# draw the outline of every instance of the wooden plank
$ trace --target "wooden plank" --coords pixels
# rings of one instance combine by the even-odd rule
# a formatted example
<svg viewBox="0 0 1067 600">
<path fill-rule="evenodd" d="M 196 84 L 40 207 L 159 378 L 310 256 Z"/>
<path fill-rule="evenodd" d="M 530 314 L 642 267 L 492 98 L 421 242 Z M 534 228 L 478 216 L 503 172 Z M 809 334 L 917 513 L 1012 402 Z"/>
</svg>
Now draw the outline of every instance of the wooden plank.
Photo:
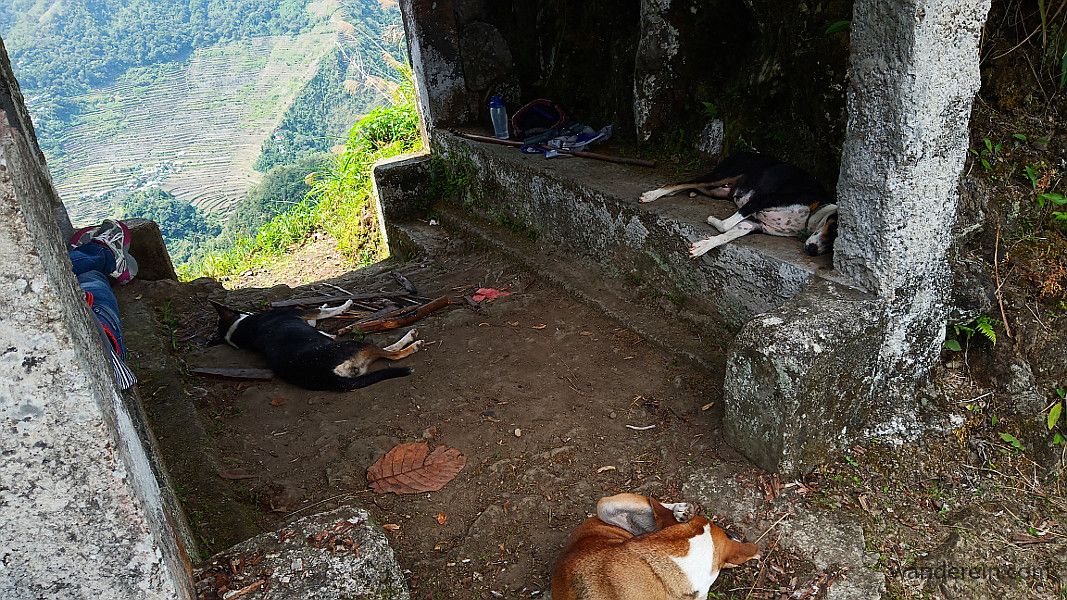
<svg viewBox="0 0 1067 600">
<path fill-rule="evenodd" d="M 190 372 L 195 374 L 235 379 L 262 380 L 268 380 L 273 379 L 274 374 L 270 369 L 248 368 L 203 367 L 194 367 L 189 369 Z"/>
</svg>

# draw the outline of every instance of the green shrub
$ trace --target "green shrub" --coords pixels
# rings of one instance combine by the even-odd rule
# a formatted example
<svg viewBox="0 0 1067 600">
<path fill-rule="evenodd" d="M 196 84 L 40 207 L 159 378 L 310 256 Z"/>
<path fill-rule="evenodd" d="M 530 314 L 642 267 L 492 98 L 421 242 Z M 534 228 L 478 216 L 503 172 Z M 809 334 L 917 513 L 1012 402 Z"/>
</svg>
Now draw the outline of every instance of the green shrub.
<svg viewBox="0 0 1067 600">
<path fill-rule="evenodd" d="M 372 192 L 371 168 L 376 161 L 419 149 L 422 145 L 411 74 L 406 71 L 404 84 L 399 88 L 391 105 L 373 110 L 352 128 L 343 152 L 310 176 L 311 190 L 303 201 L 264 224 L 254 236 L 234 236 L 231 249 L 206 254 L 193 262 L 179 266 L 179 275 L 186 280 L 204 276 L 219 279 L 266 266 L 309 238 L 316 231 L 326 232 L 337 240 L 339 252 L 355 265 L 365 265 L 385 257 L 387 250 L 383 244 L 374 205 L 370 200 Z"/>
</svg>

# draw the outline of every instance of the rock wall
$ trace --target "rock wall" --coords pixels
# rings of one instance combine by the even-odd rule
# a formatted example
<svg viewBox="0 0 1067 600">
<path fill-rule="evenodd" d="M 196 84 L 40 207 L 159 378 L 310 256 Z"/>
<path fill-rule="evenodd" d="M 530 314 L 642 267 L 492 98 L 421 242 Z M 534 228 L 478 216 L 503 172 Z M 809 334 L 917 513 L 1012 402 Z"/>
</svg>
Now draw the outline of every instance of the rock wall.
<svg viewBox="0 0 1067 600">
<path fill-rule="evenodd" d="M 0 216 L 6 224 L 0 230 L 0 385 L 0 427 L 4 428 L 0 474 L 0 597 L 13 600 L 37 598 L 192 598 L 182 556 L 163 507 L 163 496 L 137 431 L 134 418 L 112 382 L 114 378 L 103 356 L 98 332 L 71 271 L 62 229 L 69 228 L 52 186 L 5 52 L 0 44 Z"/>
<path fill-rule="evenodd" d="M 829 186 L 836 178 L 845 121 L 845 76 L 848 52 L 848 32 L 825 33 L 831 23 L 849 19 L 851 0 L 784 3 L 771 0 L 713 0 L 704 2 L 672 0 L 489 2 L 482 0 L 427 1 L 407 0 L 403 4 L 411 54 L 426 95 L 424 115 L 434 126 L 488 124 L 487 101 L 492 94 L 501 93 L 511 111 L 534 98 L 549 98 L 563 105 L 574 118 L 597 127 L 611 122 L 622 140 L 686 151 L 696 147 L 701 132 L 713 119 L 708 106 L 725 122 L 726 149 L 751 146 L 786 158 L 812 170 Z"/>
</svg>

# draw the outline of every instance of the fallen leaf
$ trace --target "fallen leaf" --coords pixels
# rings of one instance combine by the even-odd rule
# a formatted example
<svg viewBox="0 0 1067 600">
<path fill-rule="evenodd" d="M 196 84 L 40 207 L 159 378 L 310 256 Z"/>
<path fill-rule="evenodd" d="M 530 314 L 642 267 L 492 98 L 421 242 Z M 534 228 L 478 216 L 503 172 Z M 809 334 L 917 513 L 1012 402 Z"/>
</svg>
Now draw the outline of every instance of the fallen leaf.
<svg viewBox="0 0 1067 600">
<path fill-rule="evenodd" d="M 438 512 L 435 517 L 435 519 L 440 526 L 446 524 L 448 520 L 448 516 L 442 512 Z"/>
<path fill-rule="evenodd" d="M 491 301 L 504 297 L 511 296 L 510 292 L 499 290 L 492 288 L 480 288 L 472 295 L 472 299 L 474 302 Z"/>
<path fill-rule="evenodd" d="M 224 471 L 218 473 L 219 477 L 220 477 L 226 480 L 240 480 L 253 479 L 258 476 L 241 472 L 233 471 Z"/>
<path fill-rule="evenodd" d="M 597 469 L 597 473 L 602 473 L 608 471 L 613 471 L 617 470 L 615 466 L 609 465 Z"/>
<path fill-rule="evenodd" d="M 285 398 L 281 397 L 277 397 L 273 399 L 272 399 L 270 403 L 272 407 L 273 406 L 276 407 L 284 405 L 286 401 Z"/>
<path fill-rule="evenodd" d="M 713 407 L 715 403 L 713 402 L 709 402 L 701 407 L 700 411 L 706 411 Z"/>
<path fill-rule="evenodd" d="M 390 531 L 399 531 L 401 527 L 397 524 L 388 523 L 383 525 L 382 524 L 383 529 Z"/>
<path fill-rule="evenodd" d="M 546 328 L 548 324 L 541 323 L 536 325 L 532 326 L 532 329 L 538 330 L 542 330 Z"/>
<path fill-rule="evenodd" d="M 436 543 L 433 549 L 436 551 L 440 551 L 444 549 L 444 544 L 442 543 Z"/>
<path fill-rule="evenodd" d="M 520 324 L 520 322 L 518 321 L 509 321 L 508 324 L 513 327 L 518 327 Z"/>
<path fill-rule="evenodd" d="M 443 445 L 437 446 L 431 454 L 427 442 L 417 442 L 399 444 L 390 450 L 367 470 L 368 482 L 377 493 L 386 493 L 409 494 L 440 490 L 462 470 L 466 463 L 466 458 L 459 450 Z"/>
</svg>

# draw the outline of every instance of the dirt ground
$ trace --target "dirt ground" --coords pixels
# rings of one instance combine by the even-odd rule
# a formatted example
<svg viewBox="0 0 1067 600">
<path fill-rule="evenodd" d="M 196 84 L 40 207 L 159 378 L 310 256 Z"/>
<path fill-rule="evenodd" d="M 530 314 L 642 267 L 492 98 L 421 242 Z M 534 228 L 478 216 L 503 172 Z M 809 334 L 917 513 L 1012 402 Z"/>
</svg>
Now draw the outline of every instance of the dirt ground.
<svg viewBox="0 0 1067 600">
<path fill-rule="evenodd" d="M 139 372 L 156 433 L 168 461 L 199 542 L 208 553 L 223 550 L 257 530 L 272 530 L 288 519 L 349 502 L 368 507 L 381 524 L 397 525 L 390 534 L 402 567 L 409 571 L 413 598 L 468 598 L 494 592 L 525 598 L 547 589 L 550 569 L 567 533 L 590 513 L 599 497 L 622 491 L 644 492 L 675 502 L 690 467 L 740 460 L 719 441 L 720 391 L 699 366 L 677 360 L 571 298 L 487 252 L 453 246 L 441 257 L 396 266 L 428 297 L 474 286 L 495 287 L 512 293 L 486 307 L 486 314 L 454 307 L 416 324 L 425 348 L 402 363 L 415 369 L 414 375 L 347 394 L 305 391 L 280 382 L 238 382 L 185 375 L 177 399 L 151 395 L 160 373 L 138 369 L 138 358 L 151 353 L 151 338 L 131 340 L 133 365 Z M 286 286 L 226 292 L 212 283 L 135 282 L 122 291 L 126 302 L 148 302 L 177 349 L 170 352 L 183 366 L 254 365 L 252 357 L 225 346 L 206 346 L 216 319 L 206 297 L 251 310 L 277 298 L 332 292 L 321 285 L 291 292 Z M 367 489 L 366 469 L 396 443 L 423 439 L 461 449 L 469 461 L 461 473 L 440 492 L 408 496 L 374 494 Z M 383 265 L 330 281 L 354 293 L 398 290 Z M 159 403 L 191 402 L 206 434 L 200 447 L 189 447 L 189 413 L 168 416 Z M 403 331 L 371 338 L 390 342 Z"/>
<path fill-rule="evenodd" d="M 943 433 L 899 447 L 879 442 L 860 446 L 801 481 L 784 482 L 755 468 L 723 444 L 721 436 L 721 375 L 659 348 L 491 251 L 467 244 L 439 230 L 428 255 L 405 261 L 398 259 L 295 289 L 283 285 L 227 291 L 215 282 L 134 282 L 120 291 L 125 315 L 134 315 L 127 335 L 143 401 L 203 557 L 300 517 L 350 503 L 367 508 L 386 529 L 415 598 L 532 598 L 547 591 L 552 564 L 568 532 L 589 515 L 599 497 L 623 491 L 645 492 L 666 501 L 694 501 L 693 476 L 756 499 L 749 510 L 703 498 L 713 515 L 731 515 L 722 523 L 751 540 L 760 538 L 769 559 L 723 574 L 710 598 L 820 598 L 859 563 L 813 567 L 812 556 L 831 564 L 838 547 L 778 548 L 781 533 L 820 514 L 863 526 L 868 561 L 887 577 L 888 598 L 1062 598 L 1067 514 L 1060 480 L 996 438 L 993 395 L 969 408 L 963 400 L 987 393 L 952 360 L 943 368 L 931 408 L 947 425 Z M 486 306 L 484 315 L 462 307 L 449 308 L 416 324 L 425 349 L 402 362 L 416 373 L 347 394 L 303 391 L 278 381 L 241 382 L 192 376 L 187 369 L 198 366 L 258 366 L 256 358 L 225 346 L 207 346 L 217 321 L 207 297 L 244 309 L 262 308 L 271 300 L 336 293 L 335 285 L 354 293 L 395 292 L 390 270 L 402 271 L 427 296 L 444 295 L 483 285 L 513 294 Z M 374 493 L 367 488 L 366 468 L 397 443 L 422 440 L 459 448 L 468 465 L 440 492 L 405 496 Z M 279 281 L 293 264 L 305 265 L 289 281 L 332 272 L 318 260 L 329 240 L 318 240 L 273 272 L 246 274 L 245 281 Z M 916 573 L 940 565 L 997 566 L 1006 559 L 1026 576 L 962 578 Z M 402 330 L 370 338 L 387 342 L 400 337 Z"/>
</svg>

